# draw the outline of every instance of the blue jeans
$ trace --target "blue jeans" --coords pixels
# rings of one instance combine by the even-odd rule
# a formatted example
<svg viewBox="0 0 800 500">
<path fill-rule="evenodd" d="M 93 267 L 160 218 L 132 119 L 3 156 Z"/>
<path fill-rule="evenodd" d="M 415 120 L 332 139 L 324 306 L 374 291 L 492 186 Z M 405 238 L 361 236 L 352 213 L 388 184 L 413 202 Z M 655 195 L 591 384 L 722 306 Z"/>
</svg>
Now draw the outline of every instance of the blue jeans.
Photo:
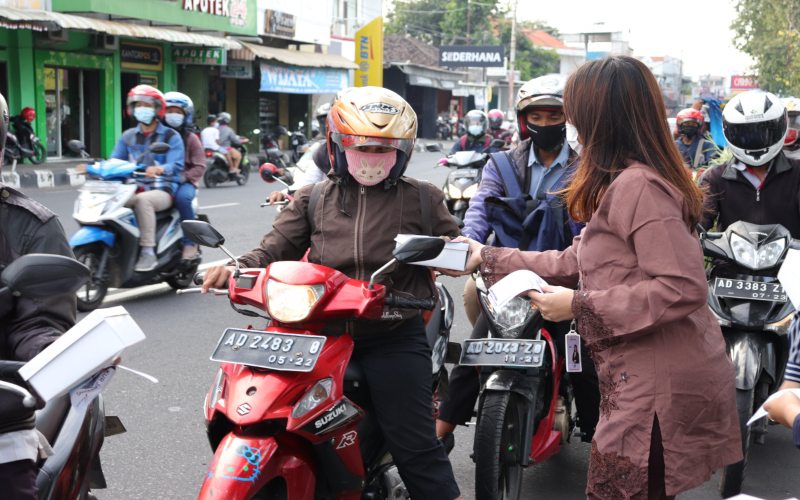
<svg viewBox="0 0 800 500">
<path fill-rule="evenodd" d="M 196 187 L 191 182 L 185 182 L 180 184 L 176 192 L 174 203 L 180 214 L 182 221 L 197 219 L 193 209 L 192 203 L 197 191 Z M 182 240 L 183 245 L 188 245 L 193 244 L 192 240 L 184 237 Z"/>
</svg>

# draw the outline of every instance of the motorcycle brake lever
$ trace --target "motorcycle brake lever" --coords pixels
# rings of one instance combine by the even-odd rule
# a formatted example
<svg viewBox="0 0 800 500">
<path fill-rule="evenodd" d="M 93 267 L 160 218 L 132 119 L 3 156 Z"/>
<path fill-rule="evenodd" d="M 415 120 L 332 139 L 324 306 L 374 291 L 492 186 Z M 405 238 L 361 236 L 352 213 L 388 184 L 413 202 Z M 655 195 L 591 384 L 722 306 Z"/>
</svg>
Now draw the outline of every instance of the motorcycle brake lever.
<svg viewBox="0 0 800 500">
<path fill-rule="evenodd" d="M 202 293 L 202 288 L 189 288 L 185 289 L 176 290 L 176 294 L 179 295 L 194 293 Z M 215 295 L 229 295 L 229 291 L 226 289 L 209 288 L 209 292 Z"/>
</svg>

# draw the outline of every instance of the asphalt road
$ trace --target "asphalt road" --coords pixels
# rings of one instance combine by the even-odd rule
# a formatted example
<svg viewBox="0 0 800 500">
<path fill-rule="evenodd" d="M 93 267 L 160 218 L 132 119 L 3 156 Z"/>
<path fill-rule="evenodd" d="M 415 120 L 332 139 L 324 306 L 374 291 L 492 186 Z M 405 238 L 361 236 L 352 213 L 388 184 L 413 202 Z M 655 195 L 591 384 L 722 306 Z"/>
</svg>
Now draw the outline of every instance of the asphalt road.
<svg viewBox="0 0 800 500">
<path fill-rule="evenodd" d="M 107 438 L 101 455 L 109 488 L 95 492 L 100 499 L 188 499 L 196 497 L 212 453 L 206 439 L 202 411 L 203 400 L 218 366 L 208 357 L 225 327 L 242 327 L 250 323 L 249 318 L 236 314 L 221 297 L 190 295 L 178 296 L 165 285 L 130 291 L 115 291 L 106 305 L 124 305 L 147 335 L 147 340 L 125 352 L 123 364 L 150 374 L 160 379 L 157 385 L 120 370 L 105 391 L 107 414 L 120 416 L 128 433 Z M 237 255 L 254 247 L 270 228 L 275 215 L 273 208 L 259 208 L 259 204 L 273 188 L 253 177 L 245 187 L 229 186 L 201 190 L 199 196 L 201 210 L 226 237 L 226 246 Z M 792 445 L 790 431 L 771 425 L 765 446 L 753 446 L 744 492 L 765 499 L 783 499 L 800 494 L 800 454 Z M 587 444 L 572 442 L 554 457 L 527 470 L 524 476 L 525 498 L 562 499 L 583 499 L 589 448 Z M 456 447 L 450 457 L 465 500 L 473 497 L 474 466 L 470 458 L 473 428 L 459 428 L 456 434 Z M 76 191 L 72 188 L 51 190 L 30 190 L 29 194 L 55 211 L 69 235 L 78 228 L 71 216 Z M 441 155 L 437 153 L 415 153 L 407 174 L 441 185 L 447 174 L 445 169 L 432 167 Z M 451 339 L 459 341 L 469 336 L 469 325 L 459 301 L 464 280 L 443 277 L 443 281 L 458 303 Z M 678 497 L 686 500 L 717 499 L 716 477 L 700 487 Z M 205 249 L 204 262 L 223 259 L 224 255 L 218 250 Z"/>
</svg>

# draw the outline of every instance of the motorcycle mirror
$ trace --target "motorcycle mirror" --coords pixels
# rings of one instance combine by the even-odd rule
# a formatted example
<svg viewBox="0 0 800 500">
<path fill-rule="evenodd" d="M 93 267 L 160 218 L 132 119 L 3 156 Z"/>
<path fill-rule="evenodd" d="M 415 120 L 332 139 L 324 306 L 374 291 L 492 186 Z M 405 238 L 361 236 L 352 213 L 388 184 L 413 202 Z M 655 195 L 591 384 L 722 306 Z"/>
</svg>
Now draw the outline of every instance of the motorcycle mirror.
<svg viewBox="0 0 800 500">
<path fill-rule="evenodd" d="M 506 142 L 504 140 L 500 139 L 495 139 L 490 143 L 490 147 L 500 148 L 504 148 L 506 146 Z"/>
<path fill-rule="evenodd" d="M 305 123 L 301 121 L 299 122 L 298 123 L 298 129 L 302 129 L 305 125 Z"/>
<path fill-rule="evenodd" d="M 259 135 L 261 132 L 261 130 L 257 128 L 255 129 L 253 129 L 252 134 L 257 135 Z"/>
<path fill-rule="evenodd" d="M 271 163 L 263 163 L 259 168 L 259 172 L 262 179 L 264 181 L 267 183 L 271 183 L 276 182 L 276 178 L 279 174 L 278 167 Z"/>
<path fill-rule="evenodd" d="M 75 139 L 68 141 L 67 146 L 70 151 L 74 153 L 80 153 L 86 149 L 85 145 L 79 140 Z"/>
<path fill-rule="evenodd" d="M 200 245 L 213 248 L 217 248 L 224 244 L 225 239 L 211 224 L 197 220 L 189 220 L 181 223 L 181 228 L 185 236 Z"/>
<path fill-rule="evenodd" d="M 21 295 L 31 298 L 45 298 L 53 295 L 68 294 L 74 294 L 90 277 L 90 270 L 83 264 L 72 258 L 60 255 L 46 254 L 27 254 L 15 260 L 5 268 L 0 276 L 0 282 L 17 295 Z"/>
<path fill-rule="evenodd" d="M 155 142 L 150 145 L 148 149 L 150 153 L 157 154 L 165 154 L 169 151 L 170 147 L 167 143 L 163 142 Z"/>
<path fill-rule="evenodd" d="M 410 263 L 434 259 L 439 255 L 445 246 L 445 242 L 443 239 L 434 237 L 414 237 L 397 246 L 393 252 L 393 255 L 396 260 L 403 263 Z"/>
</svg>

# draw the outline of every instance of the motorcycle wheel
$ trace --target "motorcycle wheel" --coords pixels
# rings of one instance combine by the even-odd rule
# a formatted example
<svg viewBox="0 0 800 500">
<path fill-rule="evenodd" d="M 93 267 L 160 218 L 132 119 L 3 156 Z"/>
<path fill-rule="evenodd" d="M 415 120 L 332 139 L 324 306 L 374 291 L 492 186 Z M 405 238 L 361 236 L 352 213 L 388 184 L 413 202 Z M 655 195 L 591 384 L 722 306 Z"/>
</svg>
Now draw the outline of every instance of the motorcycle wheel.
<svg viewBox="0 0 800 500">
<path fill-rule="evenodd" d="M 743 455 L 743 460 L 739 462 L 724 467 L 720 478 L 719 491 L 723 498 L 728 498 L 737 495 L 741 493 L 748 457 L 748 453 L 751 437 L 751 428 L 745 424 L 753 414 L 754 390 L 736 390 L 736 403 L 739 420 Z"/>
<path fill-rule="evenodd" d="M 47 154 L 45 146 L 40 142 L 35 142 L 33 145 L 34 155 L 30 159 L 33 164 L 41 164 L 47 159 Z"/>
<path fill-rule="evenodd" d="M 507 392 L 489 392 L 484 395 L 483 403 L 479 411 L 478 421 L 475 432 L 475 488 L 476 500 L 495 500 L 506 499 L 515 500 L 521 498 L 522 476 L 522 467 L 517 461 L 518 446 L 522 444 L 523 418 L 522 403 L 517 395 Z"/>
<path fill-rule="evenodd" d="M 74 251 L 75 259 L 87 266 L 90 270 L 90 280 L 76 292 L 78 310 L 84 312 L 91 311 L 100 306 L 108 291 L 108 284 L 100 280 L 97 275 L 103 251 L 102 246 L 93 244 L 91 245 L 77 247 Z"/>
<path fill-rule="evenodd" d="M 203 178 L 203 183 L 206 188 L 213 188 L 217 186 L 217 182 L 213 174 L 214 167 L 213 165 L 206 169 Z"/>
<path fill-rule="evenodd" d="M 249 163 L 241 166 L 240 173 L 236 180 L 237 184 L 241 186 L 245 185 L 248 181 L 250 173 L 250 167 Z"/>
<path fill-rule="evenodd" d="M 188 270 L 169 277 L 166 279 L 166 283 L 174 290 L 178 290 L 187 288 L 193 284 L 193 279 L 199 265 L 195 264 Z"/>
</svg>

